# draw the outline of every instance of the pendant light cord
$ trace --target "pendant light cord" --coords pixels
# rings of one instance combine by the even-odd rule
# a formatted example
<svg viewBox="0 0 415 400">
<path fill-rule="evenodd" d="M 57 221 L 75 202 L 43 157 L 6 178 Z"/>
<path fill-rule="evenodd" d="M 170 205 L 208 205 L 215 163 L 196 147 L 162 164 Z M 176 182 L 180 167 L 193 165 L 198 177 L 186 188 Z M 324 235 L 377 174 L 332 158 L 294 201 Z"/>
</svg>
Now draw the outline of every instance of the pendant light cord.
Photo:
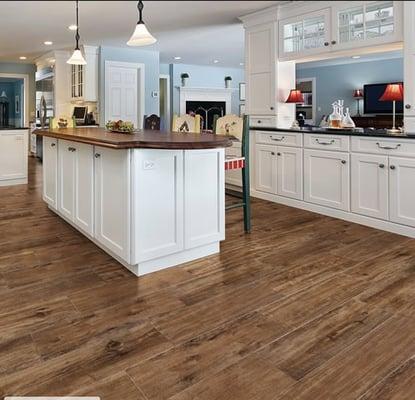
<svg viewBox="0 0 415 400">
<path fill-rule="evenodd" d="M 143 2 L 140 0 L 137 5 L 138 10 L 139 14 L 139 22 L 138 20 L 137 24 L 144 24 L 143 20 L 142 19 L 142 13 L 144 6 Z"/>
<path fill-rule="evenodd" d="M 78 11 L 79 5 L 79 0 L 76 0 L 76 26 L 77 26 L 75 38 L 76 38 L 76 46 L 75 50 L 79 50 L 79 41 L 80 37 L 79 32 L 79 9 Z"/>
</svg>

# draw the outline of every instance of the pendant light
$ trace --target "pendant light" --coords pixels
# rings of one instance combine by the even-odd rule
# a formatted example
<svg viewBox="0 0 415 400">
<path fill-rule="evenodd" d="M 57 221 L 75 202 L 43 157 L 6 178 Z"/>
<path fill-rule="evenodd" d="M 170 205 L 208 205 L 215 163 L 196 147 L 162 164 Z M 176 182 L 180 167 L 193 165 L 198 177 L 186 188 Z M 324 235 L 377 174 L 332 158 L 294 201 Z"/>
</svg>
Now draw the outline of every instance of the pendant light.
<svg viewBox="0 0 415 400">
<path fill-rule="evenodd" d="M 147 29 L 142 19 L 142 12 L 144 6 L 142 1 L 138 1 L 137 7 L 139 12 L 139 20 L 137 23 L 135 30 L 133 34 L 127 43 L 127 45 L 132 46 L 144 46 L 153 44 L 158 40 L 151 35 L 151 34 Z"/>
<path fill-rule="evenodd" d="M 74 51 L 72 55 L 68 61 L 67 62 L 68 64 L 77 65 L 85 65 L 87 64 L 80 50 L 79 45 L 79 41 L 80 37 L 79 32 L 79 15 L 78 6 L 79 1 L 77 0 L 76 1 L 76 26 L 77 26 L 75 38 L 76 40 L 76 46 Z"/>
</svg>

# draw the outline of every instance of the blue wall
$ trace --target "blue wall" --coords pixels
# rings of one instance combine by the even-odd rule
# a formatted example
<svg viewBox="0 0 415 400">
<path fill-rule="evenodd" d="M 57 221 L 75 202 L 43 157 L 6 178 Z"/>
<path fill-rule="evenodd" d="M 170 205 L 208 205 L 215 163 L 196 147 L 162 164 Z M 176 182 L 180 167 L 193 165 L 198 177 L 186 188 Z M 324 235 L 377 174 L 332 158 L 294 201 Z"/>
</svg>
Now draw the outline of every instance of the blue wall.
<svg viewBox="0 0 415 400">
<path fill-rule="evenodd" d="M 151 97 L 151 91 L 159 91 L 159 52 L 156 51 L 120 48 L 101 46 L 100 50 L 99 65 L 99 74 L 100 120 L 101 125 L 105 125 L 105 61 L 116 61 L 136 63 L 141 63 L 145 64 L 145 105 L 144 114 L 159 114 L 159 101 L 158 97 Z"/>
<path fill-rule="evenodd" d="M 337 99 L 344 99 L 345 107 L 350 107 L 350 111 L 352 116 L 356 113 L 356 100 L 352 98 L 353 89 L 362 88 L 364 84 L 393 82 L 396 81 L 403 81 L 403 58 L 393 58 L 395 59 L 380 60 L 337 65 L 306 68 L 307 64 L 297 65 L 296 72 L 296 78 L 316 78 L 316 122 L 318 123 L 323 115 L 331 114 L 332 110 L 331 104 Z M 363 102 L 361 99 L 360 104 L 360 110 L 362 114 Z"/>
<path fill-rule="evenodd" d="M 170 64 L 172 103 L 172 107 L 173 113 L 179 114 L 180 103 L 179 102 L 179 91 L 178 87 L 181 86 L 181 79 L 180 75 L 183 73 L 188 73 L 190 77 L 187 82 L 188 87 L 224 88 L 225 86 L 224 80 L 225 76 L 232 76 L 231 87 L 235 89 L 232 93 L 232 113 L 239 115 L 239 83 L 244 81 L 244 70 L 242 69 L 195 65 L 183 64 Z M 160 70 L 166 71 L 165 63 L 160 65 Z"/>
<path fill-rule="evenodd" d="M 29 120 L 35 119 L 35 76 L 36 66 L 33 64 L 9 63 L 0 63 L 0 73 L 15 74 L 25 74 L 29 75 L 29 87 L 28 91 L 29 95 Z M 14 96 L 13 98 L 13 114 L 14 112 Z"/>
</svg>

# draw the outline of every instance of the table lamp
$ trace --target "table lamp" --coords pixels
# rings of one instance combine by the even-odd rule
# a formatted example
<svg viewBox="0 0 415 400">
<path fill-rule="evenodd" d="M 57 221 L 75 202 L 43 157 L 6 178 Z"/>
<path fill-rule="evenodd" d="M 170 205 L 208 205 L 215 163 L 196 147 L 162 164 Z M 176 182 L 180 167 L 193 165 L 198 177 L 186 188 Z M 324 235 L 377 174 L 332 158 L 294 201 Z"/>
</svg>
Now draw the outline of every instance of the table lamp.
<svg viewBox="0 0 415 400">
<path fill-rule="evenodd" d="M 355 89 L 353 92 L 353 98 L 355 98 L 357 102 L 357 112 L 356 116 L 360 116 L 360 111 L 359 107 L 360 99 L 363 98 L 363 90 L 361 89 Z"/>
<path fill-rule="evenodd" d="M 403 99 L 403 85 L 400 83 L 392 83 L 388 84 L 384 92 L 380 98 L 378 99 L 381 101 L 392 101 L 393 103 L 393 124 L 392 129 L 387 129 L 388 134 L 389 133 L 398 133 L 401 131 L 395 127 L 395 102 L 398 101 L 402 101 Z"/>
<path fill-rule="evenodd" d="M 304 103 L 304 97 L 300 90 L 295 89 L 291 89 L 288 97 L 286 101 L 284 102 L 289 103 L 300 104 Z M 299 126 L 299 124 L 297 120 L 295 120 L 292 125 L 292 128 L 298 128 Z"/>
</svg>

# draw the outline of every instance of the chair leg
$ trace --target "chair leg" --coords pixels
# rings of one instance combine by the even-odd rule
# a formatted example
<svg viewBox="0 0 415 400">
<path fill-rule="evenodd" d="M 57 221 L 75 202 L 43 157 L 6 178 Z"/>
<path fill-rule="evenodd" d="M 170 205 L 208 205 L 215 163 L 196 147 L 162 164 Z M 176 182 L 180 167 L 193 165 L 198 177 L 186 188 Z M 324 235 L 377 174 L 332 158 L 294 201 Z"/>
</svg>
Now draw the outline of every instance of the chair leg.
<svg viewBox="0 0 415 400">
<path fill-rule="evenodd" d="M 242 179 L 243 195 L 243 199 L 244 207 L 243 205 L 244 223 L 244 229 L 246 233 L 250 233 L 251 229 L 251 218 L 250 195 L 250 190 L 249 173 L 249 169 L 246 164 L 245 166 L 242 170 Z"/>
</svg>

